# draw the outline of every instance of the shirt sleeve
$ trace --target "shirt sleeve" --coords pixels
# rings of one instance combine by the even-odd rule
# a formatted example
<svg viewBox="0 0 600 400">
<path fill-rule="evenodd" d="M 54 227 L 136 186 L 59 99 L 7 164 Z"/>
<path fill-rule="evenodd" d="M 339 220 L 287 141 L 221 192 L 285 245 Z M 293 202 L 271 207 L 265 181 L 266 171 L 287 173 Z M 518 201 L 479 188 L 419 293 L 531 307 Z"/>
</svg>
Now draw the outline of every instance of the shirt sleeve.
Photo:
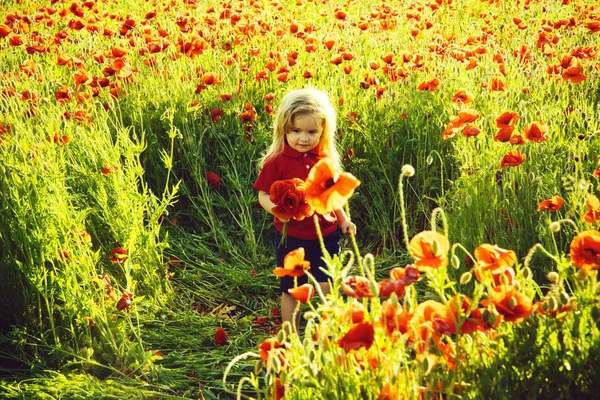
<svg viewBox="0 0 600 400">
<path fill-rule="evenodd" d="M 274 163 L 272 159 L 264 164 L 253 186 L 256 190 L 263 191 L 269 194 L 271 185 L 276 181 L 280 179 L 280 173 L 275 162 Z"/>
</svg>

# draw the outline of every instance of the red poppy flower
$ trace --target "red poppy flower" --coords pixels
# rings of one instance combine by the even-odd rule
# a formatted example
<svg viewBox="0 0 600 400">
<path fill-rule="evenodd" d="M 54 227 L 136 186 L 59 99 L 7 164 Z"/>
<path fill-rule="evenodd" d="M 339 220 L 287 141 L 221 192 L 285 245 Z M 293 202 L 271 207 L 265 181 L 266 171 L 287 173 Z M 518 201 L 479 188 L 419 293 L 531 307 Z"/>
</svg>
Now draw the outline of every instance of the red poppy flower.
<svg viewBox="0 0 600 400">
<path fill-rule="evenodd" d="M 583 69 L 579 63 L 575 63 L 566 68 L 562 74 L 562 78 L 573 83 L 579 83 L 588 78 L 581 73 Z"/>
<path fill-rule="evenodd" d="M 270 192 L 270 200 L 276 205 L 271 210 L 276 217 L 285 221 L 291 219 L 301 220 L 312 215 L 315 212 L 306 200 L 305 186 L 305 182 L 298 178 L 276 181 L 271 185 Z"/>
<path fill-rule="evenodd" d="M 132 293 L 124 293 L 121 297 L 117 303 L 116 307 L 118 311 L 127 310 L 129 310 L 130 305 L 132 300 L 134 296 Z"/>
<path fill-rule="evenodd" d="M 496 126 L 501 129 L 507 127 L 514 127 L 519 118 L 517 113 L 516 112 L 506 111 L 495 119 Z"/>
<path fill-rule="evenodd" d="M 224 345 L 227 341 L 228 340 L 228 336 L 222 327 L 220 327 L 216 329 L 214 337 L 215 343 L 216 345 L 220 346 Z"/>
<path fill-rule="evenodd" d="M 550 199 L 544 200 L 538 203 L 538 211 L 547 210 L 552 212 L 556 212 L 558 210 L 563 206 L 564 200 L 559 196 L 554 196 Z"/>
<path fill-rule="evenodd" d="M 116 247 L 118 248 L 115 248 L 111 251 L 110 256 L 112 263 L 120 263 L 124 262 L 127 258 L 128 254 L 127 250 L 126 250 L 121 247 Z"/>
<path fill-rule="evenodd" d="M 289 294 L 291 294 L 294 298 L 302 303 L 307 303 L 313 298 L 315 293 L 314 286 L 307 283 L 302 285 L 288 290 Z"/>
<path fill-rule="evenodd" d="M 356 324 L 337 342 L 338 346 L 342 348 L 347 352 L 364 347 L 368 350 L 374 342 L 374 330 L 373 325 L 369 322 L 363 322 Z"/>
<path fill-rule="evenodd" d="M 306 180 L 306 200 L 314 209 L 319 214 L 325 215 L 332 211 L 342 208 L 360 184 L 360 181 L 350 173 L 344 172 L 337 174 L 330 159 L 321 159 L 312 167 Z"/>
<path fill-rule="evenodd" d="M 206 177 L 208 184 L 216 189 L 220 189 L 221 185 L 221 181 L 219 176 L 215 173 L 211 171 L 206 172 Z"/>
<path fill-rule="evenodd" d="M 589 223 L 593 223 L 600 220 L 600 200 L 596 196 L 592 194 L 588 194 L 586 197 L 586 205 L 588 209 L 586 213 L 583 216 L 584 221 Z"/>
<path fill-rule="evenodd" d="M 358 300 L 365 298 L 370 298 L 374 297 L 370 287 L 370 282 L 367 278 L 360 276 L 349 276 L 344 278 L 341 284 L 342 289 L 346 295 L 350 296 Z"/>
<path fill-rule="evenodd" d="M 294 277 L 298 277 L 304 275 L 305 271 L 309 270 L 310 266 L 310 262 L 305 260 L 305 251 L 303 247 L 300 247 L 288 253 L 284 258 L 284 266 L 275 268 L 272 272 L 278 277 L 289 276 Z"/>
<path fill-rule="evenodd" d="M 521 164 L 525 161 L 526 157 L 525 155 L 517 150 L 512 150 L 505 154 L 501 160 L 500 167 L 503 168 L 514 166 L 517 166 Z"/>
<path fill-rule="evenodd" d="M 593 230 L 588 230 L 580 233 L 573 239 L 570 245 L 570 254 L 571 262 L 574 266 L 584 270 L 587 276 L 596 276 L 599 268 L 600 268 L 600 232 Z"/>
<path fill-rule="evenodd" d="M 596 168 L 592 174 L 595 178 L 600 178 L 600 168 Z"/>
<path fill-rule="evenodd" d="M 448 265 L 447 253 L 450 248 L 450 244 L 447 238 L 442 234 L 436 231 L 422 231 L 414 236 L 410 241 L 408 251 L 415 260 L 415 266 L 421 271 L 426 271 L 430 269 L 442 268 Z"/>
</svg>

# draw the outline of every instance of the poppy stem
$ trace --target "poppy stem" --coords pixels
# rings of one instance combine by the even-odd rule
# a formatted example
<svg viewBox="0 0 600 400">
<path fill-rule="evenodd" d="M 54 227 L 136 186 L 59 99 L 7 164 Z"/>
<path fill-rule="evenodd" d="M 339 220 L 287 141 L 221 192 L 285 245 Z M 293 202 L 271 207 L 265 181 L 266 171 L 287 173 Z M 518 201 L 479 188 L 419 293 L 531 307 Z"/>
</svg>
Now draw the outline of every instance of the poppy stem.
<svg viewBox="0 0 600 400">
<path fill-rule="evenodd" d="M 406 211 L 404 198 L 403 181 L 405 174 L 401 173 L 399 177 L 398 184 L 398 188 L 400 200 L 401 215 L 401 219 L 403 232 L 403 238 L 405 243 L 405 247 L 407 251 L 409 250 L 408 227 L 406 217 Z"/>
<path fill-rule="evenodd" d="M 362 276 L 365 276 L 365 273 L 363 265 L 362 260 L 356 239 L 355 233 L 353 229 L 350 229 L 349 231 L 353 249 L 356 255 L 359 268 L 360 272 Z M 350 217 L 349 206 L 346 202 L 345 207 L 346 214 Z"/>
<path fill-rule="evenodd" d="M 524 260 L 523 266 L 528 267 L 531 260 L 536 251 L 539 249 L 546 255 L 553 260 L 556 264 L 560 264 L 560 260 L 546 250 L 541 243 L 537 243 L 529 250 Z"/>
</svg>

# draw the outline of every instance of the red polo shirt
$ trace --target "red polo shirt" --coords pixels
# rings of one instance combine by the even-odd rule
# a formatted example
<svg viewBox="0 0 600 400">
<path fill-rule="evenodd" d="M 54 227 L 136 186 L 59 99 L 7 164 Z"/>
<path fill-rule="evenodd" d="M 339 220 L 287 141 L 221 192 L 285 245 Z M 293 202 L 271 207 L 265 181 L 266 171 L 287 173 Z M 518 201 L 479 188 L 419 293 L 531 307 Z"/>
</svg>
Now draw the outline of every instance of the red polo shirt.
<svg viewBox="0 0 600 400">
<path fill-rule="evenodd" d="M 286 143 L 283 152 L 267 161 L 260 172 L 256 181 L 253 186 L 255 189 L 270 193 L 270 187 L 275 181 L 296 178 L 306 180 L 310 170 L 321 158 L 327 157 L 326 154 L 321 152 L 319 146 L 307 152 L 303 153 L 293 149 Z M 313 216 L 300 221 L 292 219 L 288 222 L 286 230 L 286 235 L 298 239 L 313 240 L 318 238 Z M 330 212 L 325 218 L 318 214 L 319 225 L 323 236 L 324 237 L 336 231 L 337 227 L 337 219 L 334 212 Z M 274 217 L 274 224 L 276 229 L 281 233 L 284 225 L 277 217 Z"/>
</svg>

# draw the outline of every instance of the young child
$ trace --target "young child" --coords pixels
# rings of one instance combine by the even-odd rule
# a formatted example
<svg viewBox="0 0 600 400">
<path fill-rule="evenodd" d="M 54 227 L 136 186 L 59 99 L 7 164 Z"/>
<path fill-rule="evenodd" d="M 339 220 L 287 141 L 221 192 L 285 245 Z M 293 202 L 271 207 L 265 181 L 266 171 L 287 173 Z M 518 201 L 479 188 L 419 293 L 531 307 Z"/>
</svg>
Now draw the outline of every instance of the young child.
<svg viewBox="0 0 600 400">
<path fill-rule="evenodd" d="M 328 157 L 341 173 L 340 157 L 335 145 L 336 121 L 336 114 L 329 100 L 327 93 L 313 88 L 290 91 L 281 101 L 274 122 L 273 141 L 269 149 L 260 161 L 260 173 L 253 187 L 258 190 L 259 202 L 266 211 L 273 215 L 272 208 L 276 206 L 270 199 L 270 187 L 275 181 L 296 178 L 306 180 L 310 170 L 320 159 Z M 274 216 L 276 256 L 278 266 L 283 266 L 284 257 L 291 251 L 301 247 L 305 248 L 305 260 L 310 261 L 310 272 L 317 280 L 324 295 L 330 294 L 330 289 L 327 275 L 321 271 L 321 267 L 326 267 L 313 217 L 307 218 L 300 221 L 294 219 L 283 221 Z M 338 209 L 326 216 L 318 215 L 319 224 L 327 252 L 332 256 L 340 253 L 338 225 L 343 234 L 356 231 L 356 227 L 349 219 L 343 209 Z M 291 323 L 298 301 L 287 292 L 294 286 L 294 277 L 284 276 L 280 281 L 282 321 Z M 309 278 L 305 275 L 296 279 L 298 287 L 307 282 Z M 284 241 L 281 240 L 284 223 L 287 223 Z M 293 324 L 297 331 L 299 321 L 297 317 Z"/>
</svg>

